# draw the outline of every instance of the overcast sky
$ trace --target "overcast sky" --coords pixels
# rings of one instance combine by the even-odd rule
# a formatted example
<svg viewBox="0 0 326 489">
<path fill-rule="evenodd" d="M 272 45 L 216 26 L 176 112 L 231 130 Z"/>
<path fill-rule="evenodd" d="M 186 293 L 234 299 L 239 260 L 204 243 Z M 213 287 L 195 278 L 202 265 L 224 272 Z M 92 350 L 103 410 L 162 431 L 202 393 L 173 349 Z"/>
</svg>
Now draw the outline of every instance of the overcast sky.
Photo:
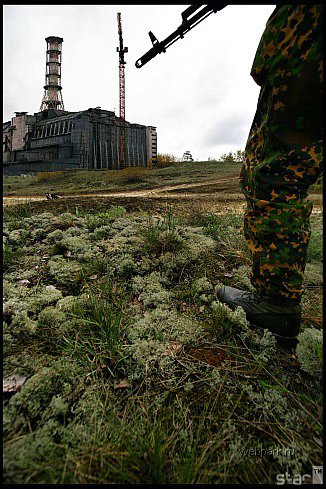
<svg viewBox="0 0 326 489">
<path fill-rule="evenodd" d="M 15 111 L 39 112 L 45 79 L 46 37 L 50 35 L 64 38 L 62 56 L 62 92 L 65 110 L 77 111 L 99 106 L 103 109 L 115 111 L 119 116 L 119 90 L 117 12 L 121 12 L 124 44 L 130 50 L 126 55 L 126 118 L 129 122 L 156 126 L 158 135 L 158 152 L 182 157 L 184 151 L 190 150 L 195 160 L 206 160 L 210 157 L 217 157 L 226 152 L 244 148 L 257 105 L 259 88 L 250 76 L 250 70 L 258 44 L 267 21 L 276 5 L 230 5 L 221 11 L 211 15 L 163 53 L 158 55 L 142 68 L 137 69 L 134 62 L 152 47 L 148 32 L 152 31 L 160 42 L 180 25 L 182 12 L 188 5 L 5 5 L 3 9 L 4 35 L 4 94 L 3 121 L 11 120 Z"/>
</svg>

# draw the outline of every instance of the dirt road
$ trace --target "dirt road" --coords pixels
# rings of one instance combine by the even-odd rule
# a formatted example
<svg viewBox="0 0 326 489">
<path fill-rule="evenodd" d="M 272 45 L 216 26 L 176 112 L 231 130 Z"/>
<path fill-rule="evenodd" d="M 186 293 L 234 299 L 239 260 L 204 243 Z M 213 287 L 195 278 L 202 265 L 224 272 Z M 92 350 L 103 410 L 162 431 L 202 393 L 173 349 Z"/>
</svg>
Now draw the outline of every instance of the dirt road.
<svg viewBox="0 0 326 489">
<path fill-rule="evenodd" d="M 7 196 L 2 197 L 4 206 L 39 201 L 50 205 L 55 202 L 62 205 L 66 204 L 70 206 L 75 205 L 84 205 L 88 202 L 89 204 L 114 203 L 121 205 L 135 203 L 135 201 L 143 204 L 146 202 L 152 204 L 156 202 L 160 208 L 159 201 L 181 205 L 202 205 L 213 211 L 220 210 L 239 212 L 245 207 L 244 195 L 240 192 L 238 181 L 238 176 L 230 176 L 227 178 L 222 178 L 209 181 L 168 185 L 150 189 L 114 192 L 87 193 L 60 195 L 60 199 L 53 201 L 46 199 L 45 195 Z M 313 213 L 322 213 L 322 196 L 317 194 L 312 194 L 310 197 L 314 204 Z"/>
<path fill-rule="evenodd" d="M 165 186 L 152 189 L 117 192 L 109 192 L 89 193 L 60 195 L 60 199 L 85 198 L 94 198 L 92 197 L 109 198 L 113 197 L 120 198 L 128 198 L 135 197 L 133 198 L 155 197 L 159 198 L 172 196 L 172 198 L 183 197 L 189 197 L 194 198 L 202 196 L 203 192 L 194 193 L 196 192 L 176 192 L 176 191 L 181 190 L 202 189 L 206 189 L 215 186 L 216 188 L 210 193 L 204 192 L 205 196 L 214 195 L 221 191 L 220 184 L 230 184 L 230 180 L 236 181 L 237 177 L 232 177 L 206 182 L 181 184 Z M 4 205 L 7 205 L 21 203 L 28 201 L 43 201 L 47 200 L 45 195 L 29 195 L 24 196 L 4 196 L 3 201 Z M 227 190 L 227 187 L 223 187 L 223 191 Z M 169 194 L 173 191 L 173 195 Z"/>
</svg>

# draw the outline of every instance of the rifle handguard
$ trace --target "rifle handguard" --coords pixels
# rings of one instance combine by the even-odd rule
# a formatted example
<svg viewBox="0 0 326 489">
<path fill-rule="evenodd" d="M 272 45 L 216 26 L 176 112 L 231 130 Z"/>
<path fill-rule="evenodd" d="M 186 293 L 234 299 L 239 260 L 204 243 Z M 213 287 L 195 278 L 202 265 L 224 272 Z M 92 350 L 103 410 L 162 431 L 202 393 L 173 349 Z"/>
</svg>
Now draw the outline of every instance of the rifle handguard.
<svg viewBox="0 0 326 489">
<path fill-rule="evenodd" d="M 179 39 L 184 37 L 184 34 L 190 30 L 212 13 L 215 13 L 228 5 L 219 3 L 210 2 L 206 5 L 198 5 L 200 6 L 191 5 L 181 14 L 182 18 L 182 24 L 170 35 L 163 41 L 159 42 L 152 32 L 150 30 L 149 34 L 153 47 L 135 62 L 135 67 L 140 68 L 157 55 L 163 52 L 165 53 L 167 48 Z M 203 8 L 199 12 L 195 13 L 199 8 Z M 193 13 L 193 17 L 189 18 Z"/>
</svg>

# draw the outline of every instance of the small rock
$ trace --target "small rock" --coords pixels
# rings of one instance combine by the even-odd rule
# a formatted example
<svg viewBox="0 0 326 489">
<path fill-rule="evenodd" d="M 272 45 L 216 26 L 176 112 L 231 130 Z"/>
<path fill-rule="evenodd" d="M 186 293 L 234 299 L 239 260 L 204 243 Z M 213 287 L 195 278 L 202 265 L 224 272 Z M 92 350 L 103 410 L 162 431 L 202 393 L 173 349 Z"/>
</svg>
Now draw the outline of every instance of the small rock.
<svg viewBox="0 0 326 489">
<path fill-rule="evenodd" d="M 182 348 L 182 343 L 172 341 L 169 343 L 169 347 L 163 354 L 163 356 L 167 356 L 173 354 L 171 355 L 178 353 Z"/>
<path fill-rule="evenodd" d="M 118 382 L 114 382 L 114 387 L 115 389 L 124 388 L 130 388 L 132 387 L 128 380 L 126 379 L 122 379 L 122 380 Z"/>
<path fill-rule="evenodd" d="M 4 378 L 3 379 L 3 393 L 14 393 L 18 391 L 24 383 L 26 379 L 27 378 L 18 374 L 13 374 L 8 377 Z"/>
<path fill-rule="evenodd" d="M 28 279 L 23 279 L 19 281 L 18 284 L 18 285 L 25 286 L 31 283 L 30 282 Z"/>
<path fill-rule="evenodd" d="M 49 290 L 56 290 L 56 287 L 53 285 L 48 285 L 44 287 L 46 288 L 44 289 Z"/>
</svg>

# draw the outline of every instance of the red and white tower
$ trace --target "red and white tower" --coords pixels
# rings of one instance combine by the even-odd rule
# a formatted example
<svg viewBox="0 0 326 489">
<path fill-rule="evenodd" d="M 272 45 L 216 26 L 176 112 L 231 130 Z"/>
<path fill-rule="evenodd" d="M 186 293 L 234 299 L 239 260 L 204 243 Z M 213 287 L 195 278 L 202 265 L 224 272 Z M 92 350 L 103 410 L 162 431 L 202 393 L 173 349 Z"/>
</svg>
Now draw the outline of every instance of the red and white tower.
<svg viewBox="0 0 326 489">
<path fill-rule="evenodd" d="M 44 93 L 40 109 L 40 111 L 48 109 L 53 109 L 64 110 L 64 107 L 61 90 L 62 90 L 61 83 L 61 58 L 63 37 L 50 36 L 45 39 L 47 43 L 46 60 L 46 68 Z"/>
<path fill-rule="evenodd" d="M 119 114 L 120 118 L 125 119 L 125 65 L 126 63 L 124 58 L 124 54 L 128 52 L 128 47 L 124 47 L 123 44 L 122 28 L 121 19 L 121 13 L 117 13 L 118 27 L 119 43 L 119 47 L 117 47 L 117 52 L 119 52 L 119 107 L 120 111 Z"/>
<path fill-rule="evenodd" d="M 125 81 L 125 63 L 124 54 L 128 52 L 128 47 L 123 47 L 123 40 L 121 18 L 121 13 L 117 13 L 118 28 L 119 42 L 119 47 L 117 47 L 117 51 L 119 54 L 119 115 L 123 122 L 123 127 L 120 128 L 119 155 L 119 167 L 123 168 L 125 163 L 124 159 L 125 139 Z"/>
</svg>

